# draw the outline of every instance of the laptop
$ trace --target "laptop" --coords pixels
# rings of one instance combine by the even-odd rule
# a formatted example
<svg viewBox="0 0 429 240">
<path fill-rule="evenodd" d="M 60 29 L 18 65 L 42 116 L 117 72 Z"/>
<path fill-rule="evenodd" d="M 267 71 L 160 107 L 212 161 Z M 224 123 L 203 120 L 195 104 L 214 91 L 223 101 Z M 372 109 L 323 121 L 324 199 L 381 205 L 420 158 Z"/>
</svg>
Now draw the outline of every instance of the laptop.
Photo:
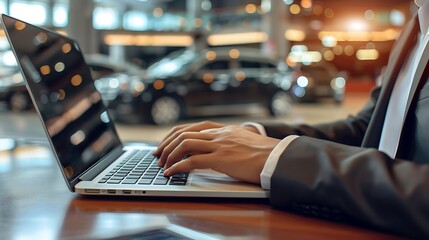
<svg viewBox="0 0 429 240">
<path fill-rule="evenodd" d="M 84 195 L 113 195 L 193 197 L 266 198 L 270 195 L 259 186 L 241 182 L 225 175 L 211 170 L 199 170 L 180 174 L 167 178 L 163 176 L 163 170 L 157 166 L 157 159 L 150 153 L 157 147 L 146 143 L 128 144 L 121 142 L 117 134 L 114 123 L 111 118 L 99 92 L 98 92 L 77 42 L 70 38 L 57 33 L 2 14 L 2 19 L 6 34 L 24 78 L 35 108 L 40 118 L 49 142 L 60 169 L 70 190 Z"/>
</svg>

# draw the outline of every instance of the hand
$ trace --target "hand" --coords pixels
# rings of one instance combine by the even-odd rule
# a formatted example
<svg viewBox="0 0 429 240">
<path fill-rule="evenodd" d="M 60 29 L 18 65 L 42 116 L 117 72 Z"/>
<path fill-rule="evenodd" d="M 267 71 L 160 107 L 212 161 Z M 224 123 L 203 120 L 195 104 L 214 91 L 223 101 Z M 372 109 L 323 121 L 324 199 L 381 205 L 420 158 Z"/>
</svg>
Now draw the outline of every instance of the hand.
<svg viewBox="0 0 429 240">
<path fill-rule="evenodd" d="M 224 173 L 234 178 L 245 181 L 255 183 L 260 183 L 260 174 L 269 155 L 280 140 L 260 135 L 239 126 L 233 126 L 221 127 L 218 125 L 211 125 L 219 127 L 206 130 L 189 132 L 183 131 L 178 135 L 174 134 L 166 137 L 168 138 L 174 135 L 178 137 L 172 138 L 162 149 L 158 164 L 166 169 L 163 174 L 170 176 L 182 172 L 188 172 L 195 169 L 212 169 L 219 172 Z M 195 126 L 189 129 L 198 129 Z"/>
<path fill-rule="evenodd" d="M 166 137 L 162 140 L 157 149 L 153 153 L 153 155 L 159 157 L 162 153 L 166 146 L 167 146 L 175 139 L 181 134 L 187 132 L 200 132 L 200 131 L 209 129 L 218 128 L 224 127 L 225 125 L 220 123 L 209 121 L 202 121 L 204 122 L 186 124 L 178 125 L 174 127 L 167 133 Z M 257 129 L 255 127 L 251 126 L 242 126 L 243 128 L 256 133 L 259 133 Z"/>
</svg>

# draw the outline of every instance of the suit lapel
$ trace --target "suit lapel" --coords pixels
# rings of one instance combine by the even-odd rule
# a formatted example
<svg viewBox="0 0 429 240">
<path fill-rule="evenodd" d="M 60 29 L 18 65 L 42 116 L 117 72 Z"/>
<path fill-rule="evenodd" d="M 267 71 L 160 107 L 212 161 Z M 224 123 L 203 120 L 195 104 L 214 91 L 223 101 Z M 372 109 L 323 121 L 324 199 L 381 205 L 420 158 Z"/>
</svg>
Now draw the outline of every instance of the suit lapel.
<svg viewBox="0 0 429 240">
<path fill-rule="evenodd" d="M 369 147 L 378 148 L 387 108 L 391 93 L 397 77 L 403 64 L 408 56 L 410 52 L 415 45 L 417 34 L 419 30 L 417 15 L 415 15 L 406 26 L 401 34 L 394 47 L 386 70 L 384 76 L 382 89 L 376 105 L 370 122 L 362 143 L 362 147 Z M 416 88 L 416 87 L 414 87 L 414 93 Z"/>
</svg>

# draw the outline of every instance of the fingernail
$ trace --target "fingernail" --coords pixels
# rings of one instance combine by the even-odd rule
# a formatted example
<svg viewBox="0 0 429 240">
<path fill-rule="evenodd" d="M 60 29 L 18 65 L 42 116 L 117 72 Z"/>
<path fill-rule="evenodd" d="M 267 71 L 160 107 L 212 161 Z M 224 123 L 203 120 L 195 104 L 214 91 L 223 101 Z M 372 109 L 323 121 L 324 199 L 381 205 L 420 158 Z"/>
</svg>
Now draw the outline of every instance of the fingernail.
<svg viewBox="0 0 429 240">
<path fill-rule="evenodd" d="M 169 176 L 170 170 L 171 169 L 168 169 L 164 170 L 164 176 Z"/>
</svg>

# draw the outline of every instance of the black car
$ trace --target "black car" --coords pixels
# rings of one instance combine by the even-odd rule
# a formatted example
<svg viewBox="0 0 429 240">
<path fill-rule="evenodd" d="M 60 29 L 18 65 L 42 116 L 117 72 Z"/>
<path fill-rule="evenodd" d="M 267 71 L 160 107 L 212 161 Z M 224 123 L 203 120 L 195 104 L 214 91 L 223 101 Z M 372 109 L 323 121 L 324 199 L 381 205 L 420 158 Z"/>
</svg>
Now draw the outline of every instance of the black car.
<svg viewBox="0 0 429 240">
<path fill-rule="evenodd" d="M 293 85 L 291 91 L 295 100 L 303 102 L 313 101 L 317 101 L 324 98 L 329 98 L 339 103 L 343 101 L 345 93 L 346 81 L 346 74 L 338 71 L 332 64 L 326 63 L 317 63 L 319 64 L 302 65 L 296 69 L 291 73 Z"/>
<path fill-rule="evenodd" d="M 96 86 L 104 96 L 106 92 L 112 93 L 112 86 L 116 87 L 116 96 L 109 94 L 110 98 L 109 105 L 117 121 L 140 122 L 144 121 L 159 124 L 173 124 L 183 117 L 193 115 L 222 115 L 239 113 L 248 106 L 262 106 L 268 109 L 272 115 L 283 115 L 289 112 L 291 105 L 291 99 L 288 91 L 291 85 L 290 78 L 286 77 L 286 68 L 282 67 L 275 58 L 262 54 L 260 50 L 249 49 L 214 48 L 199 52 L 184 50 L 172 53 L 147 69 L 144 79 L 138 77 L 125 79 L 116 74 L 96 80 Z"/>
<path fill-rule="evenodd" d="M 102 77 L 116 73 L 123 73 L 129 75 L 139 75 L 143 74 L 143 69 L 133 63 L 122 60 L 119 61 L 111 58 L 109 56 L 102 54 L 86 54 L 85 57 L 85 61 L 90 68 L 93 79 L 97 79 Z"/>
<path fill-rule="evenodd" d="M 14 111 L 22 111 L 26 110 L 31 109 L 32 105 L 31 101 L 26 88 L 21 74 L 17 68 L 13 68 L 4 72 L 0 77 L 0 101 L 5 102 L 8 109 Z"/>
</svg>

